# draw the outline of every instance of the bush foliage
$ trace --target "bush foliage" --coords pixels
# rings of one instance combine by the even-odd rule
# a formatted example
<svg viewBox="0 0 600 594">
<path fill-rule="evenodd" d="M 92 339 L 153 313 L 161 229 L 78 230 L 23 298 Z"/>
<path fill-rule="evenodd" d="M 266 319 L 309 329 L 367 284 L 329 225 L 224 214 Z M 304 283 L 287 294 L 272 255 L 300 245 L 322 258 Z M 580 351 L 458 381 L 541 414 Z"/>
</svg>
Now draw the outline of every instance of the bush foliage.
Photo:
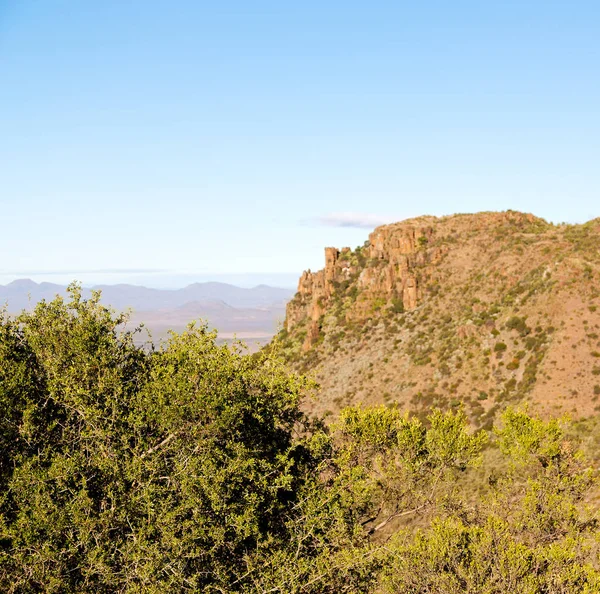
<svg viewBox="0 0 600 594">
<path fill-rule="evenodd" d="M 463 412 L 432 412 L 424 423 L 391 407 L 346 409 L 331 427 L 303 417 L 300 400 L 314 387 L 304 378 L 290 374 L 271 351 L 248 357 L 239 348 L 218 346 L 206 326 L 194 326 L 159 347 L 135 345 L 135 332 L 124 329 L 125 320 L 100 304 L 98 294 L 87 300 L 72 286 L 69 302 L 58 298 L 18 317 L 0 316 L 0 589 L 4 592 L 108 593 L 219 592 L 341 593 L 346 592 L 524 593 L 597 592 L 600 588 L 596 546 L 598 534 L 595 516 L 585 505 L 596 478 L 557 421 L 543 422 L 508 408 L 496 433 L 470 432 Z M 497 474 L 477 468 L 484 452 L 493 450 L 506 461 Z M 464 487 L 483 472 L 488 476 L 475 488 Z"/>
</svg>

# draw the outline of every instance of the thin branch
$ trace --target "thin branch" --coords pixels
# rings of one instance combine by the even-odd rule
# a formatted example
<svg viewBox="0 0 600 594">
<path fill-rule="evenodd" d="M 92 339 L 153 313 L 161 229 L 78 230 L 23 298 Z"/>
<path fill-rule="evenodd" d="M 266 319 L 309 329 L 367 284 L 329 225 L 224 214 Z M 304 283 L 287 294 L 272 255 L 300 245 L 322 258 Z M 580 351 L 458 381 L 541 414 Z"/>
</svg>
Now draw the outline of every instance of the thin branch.
<svg viewBox="0 0 600 594">
<path fill-rule="evenodd" d="M 173 433 L 168 435 L 165 439 L 158 444 L 152 447 L 145 452 L 141 454 L 140 458 L 144 458 L 152 454 L 156 451 L 162 447 L 166 445 L 176 437 L 178 433 Z"/>
</svg>

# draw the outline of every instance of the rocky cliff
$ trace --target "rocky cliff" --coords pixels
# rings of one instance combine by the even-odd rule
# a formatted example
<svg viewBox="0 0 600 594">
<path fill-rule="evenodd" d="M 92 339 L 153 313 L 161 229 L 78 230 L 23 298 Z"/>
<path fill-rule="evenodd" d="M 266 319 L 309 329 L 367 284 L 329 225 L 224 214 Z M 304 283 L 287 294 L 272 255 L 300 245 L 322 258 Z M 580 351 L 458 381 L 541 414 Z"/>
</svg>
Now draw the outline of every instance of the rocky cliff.
<svg viewBox="0 0 600 594">
<path fill-rule="evenodd" d="M 594 412 L 600 392 L 599 292 L 600 264 L 600 220 L 581 225 L 553 225 L 530 214 L 507 212 L 445 217 L 422 217 L 376 228 L 362 247 L 354 249 L 325 248 L 325 268 L 317 272 L 305 271 L 301 277 L 296 295 L 287 306 L 285 326 L 278 341 L 292 366 L 315 374 L 322 387 L 320 400 L 312 405 L 315 410 L 334 413 L 342 405 L 359 402 L 384 402 L 414 409 L 435 404 L 443 407 L 464 405 L 475 420 L 486 424 L 506 402 L 529 400 L 541 410 L 565 410 L 580 416 Z"/>
</svg>

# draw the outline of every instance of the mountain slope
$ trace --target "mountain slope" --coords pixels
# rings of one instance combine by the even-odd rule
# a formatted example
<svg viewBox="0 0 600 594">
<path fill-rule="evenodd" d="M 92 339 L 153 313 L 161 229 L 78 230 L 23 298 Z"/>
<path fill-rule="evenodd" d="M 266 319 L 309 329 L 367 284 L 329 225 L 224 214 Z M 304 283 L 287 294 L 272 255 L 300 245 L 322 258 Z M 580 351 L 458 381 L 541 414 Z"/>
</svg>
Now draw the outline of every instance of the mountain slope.
<svg viewBox="0 0 600 594">
<path fill-rule="evenodd" d="M 322 388 L 319 398 L 310 408 L 321 414 L 351 403 L 393 403 L 419 412 L 432 404 L 447 408 L 463 405 L 475 422 L 487 426 L 506 402 L 529 401 L 537 411 L 556 414 L 562 410 L 582 417 L 600 410 L 600 310 L 600 218 L 583 225 L 553 225 L 532 215 L 510 212 L 443 217 L 423 217 L 377 228 L 363 247 L 354 250 L 325 248 L 326 268 L 316 273 L 308 271 L 302 275 L 296 295 L 287 306 L 285 328 L 277 337 L 289 362 L 298 369 L 313 371 Z"/>
</svg>

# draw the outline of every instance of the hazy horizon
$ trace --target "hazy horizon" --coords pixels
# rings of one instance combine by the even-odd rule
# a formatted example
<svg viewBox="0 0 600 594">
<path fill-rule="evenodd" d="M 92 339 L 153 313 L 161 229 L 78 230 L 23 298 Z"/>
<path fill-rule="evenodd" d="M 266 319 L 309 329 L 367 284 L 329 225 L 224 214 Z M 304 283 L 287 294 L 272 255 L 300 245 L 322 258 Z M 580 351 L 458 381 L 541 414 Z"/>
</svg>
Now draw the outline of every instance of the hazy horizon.
<svg viewBox="0 0 600 594">
<path fill-rule="evenodd" d="M 183 272 L 174 270 L 150 269 L 108 269 L 80 271 L 58 270 L 0 270 L 0 286 L 18 280 L 29 279 L 37 283 L 45 282 L 62 285 L 67 285 L 73 282 L 77 282 L 84 286 L 127 284 L 143 287 L 159 289 L 180 289 L 195 283 L 220 282 L 244 288 L 251 288 L 261 285 L 284 288 L 296 288 L 301 273 L 311 267 L 306 267 L 295 272 L 262 272 L 234 273 L 223 272 L 219 273 Z M 377 217 L 347 213 L 345 217 L 340 215 L 324 223 L 334 226 L 361 229 L 365 241 L 370 231 L 371 225 L 379 225 L 401 221 L 390 219 L 378 219 Z M 578 221 L 554 221 L 547 219 L 550 223 L 584 223 L 595 217 Z M 324 261 L 311 269 L 318 270 L 323 267 Z M 356 247 L 349 244 L 338 245 L 332 247 Z M 358 222 L 361 215 L 363 218 L 362 223 Z"/>
<path fill-rule="evenodd" d="M 17 280 L 31 280 L 39 284 L 45 282 L 65 286 L 73 282 L 77 282 L 88 288 L 99 285 L 113 285 L 124 284 L 156 289 L 173 290 L 184 288 L 195 283 L 206 283 L 213 282 L 229 284 L 241 288 L 252 288 L 262 285 L 278 288 L 292 289 L 296 287 L 300 273 L 285 273 L 263 274 L 259 273 L 237 274 L 216 274 L 208 275 L 171 273 L 167 271 L 163 272 L 147 272 L 139 271 L 134 273 L 125 271 L 98 272 L 74 274 L 58 271 L 48 273 L 32 271 L 27 271 L 7 273 L 0 272 L 0 285 L 6 285 Z"/>
</svg>

